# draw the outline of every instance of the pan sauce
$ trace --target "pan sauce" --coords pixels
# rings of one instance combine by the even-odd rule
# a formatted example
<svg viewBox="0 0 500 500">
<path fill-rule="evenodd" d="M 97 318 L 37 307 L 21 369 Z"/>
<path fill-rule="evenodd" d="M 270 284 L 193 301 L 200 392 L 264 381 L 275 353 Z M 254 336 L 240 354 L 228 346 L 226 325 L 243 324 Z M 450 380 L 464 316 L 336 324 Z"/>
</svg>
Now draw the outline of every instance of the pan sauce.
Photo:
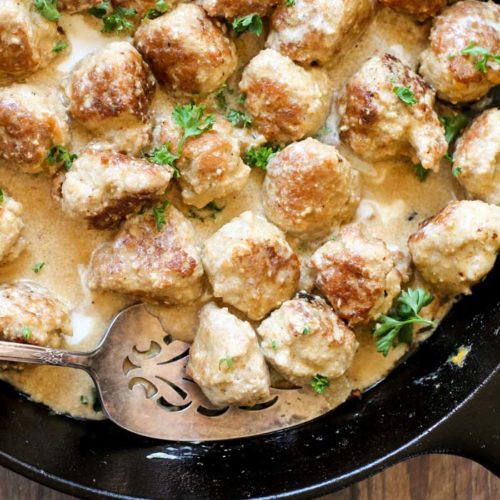
<svg viewBox="0 0 500 500">
<path fill-rule="evenodd" d="M 112 316 L 132 300 L 108 293 L 91 293 L 85 286 L 85 272 L 92 251 L 98 244 L 113 237 L 113 232 L 87 229 L 86 223 L 67 218 L 51 195 L 51 180 L 45 175 L 37 177 L 17 172 L 7 166 L 0 166 L 0 185 L 24 205 L 25 238 L 29 241 L 28 250 L 15 262 L 0 269 L 0 281 L 5 282 L 25 278 L 38 282 L 52 290 L 72 308 L 73 337 L 65 338 L 65 349 L 85 352 L 96 346 Z M 406 249 L 406 241 L 420 221 L 436 213 L 450 200 L 461 197 L 461 193 L 446 164 L 438 174 L 431 174 L 425 183 L 420 183 L 408 161 L 387 161 L 374 165 L 359 160 L 344 146 L 339 143 L 335 125 L 335 112 L 331 113 L 319 139 L 338 146 L 340 151 L 362 175 L 363 197 L 355 219 L 365 227 L 366 232 Z M 429 24 L 420 25 L 387 9 L 380 9 L 373 23 L 355 47 L 346 51 L 330 72 L 335 93 L 366 59 L 377 51 L 388 51 L 414 67 L 418 56 L 427 42 Z M 94 412 L 90 403 L 81 404 L 91 400 L 92 382 L 87 374 L 79 370 L 30 366 L 19 372 L 0 372 L 0 377 L 8 381 L 35 401 L 44 403 L 58 413 L 67 413 L 77 417 L 102 418 L 102 414 Z M 118 38 L 101 35 L 98 22 L 85 16 L 63 16 L 61 23 L 72 43 L 71 53 L 61 55 L 59 67 L 35 75 L 30 80 L 38 84 L 57 86 L 81 57 Z M 385 358 L 377 352 L 369 329 L 356 329 L 360 346 L 353 364 L 347 373 L 353 388 L 362 390 L 384 377 L 406 350 L 406 345 L 399 345 Z M 253 170 L 244 191 L 217 202 L 223 211 L 202 221 L 196 218 L 191 219 L 200 243 L 220 227 L 245 210 L 261 213 L 260 187 L 264 176 L 262 172 Z M 173 308 L 151 305 L 151 311 L 158 315 L 166 331 L 180 340 L 192 340 L 196 324 L 197 312 L 201 303 Z M 254 35 L 246 34 L 238 39 L 240 58 L 245 64 L 258 49 Z M 311 255 L 321 242 L 302 243 L 288 239 L 301 258 Z M 169 189 L 168 198 L 188 216 L 188 208 L 182 205 L 176 186 Z M 76 153 L 88 138 L 76 128 L 72 148 Z M 448 304 L 432 303 L 432 314 L 440 319 L 448 309 Z M 44 261 L 46 265 L 38 275 L 32 271 L 33 264 Z M 154 108 L 161 107 L 161 94 L 155 100 Z M 419 285 L 417 276 L 409 286 Z"/>
</svg>

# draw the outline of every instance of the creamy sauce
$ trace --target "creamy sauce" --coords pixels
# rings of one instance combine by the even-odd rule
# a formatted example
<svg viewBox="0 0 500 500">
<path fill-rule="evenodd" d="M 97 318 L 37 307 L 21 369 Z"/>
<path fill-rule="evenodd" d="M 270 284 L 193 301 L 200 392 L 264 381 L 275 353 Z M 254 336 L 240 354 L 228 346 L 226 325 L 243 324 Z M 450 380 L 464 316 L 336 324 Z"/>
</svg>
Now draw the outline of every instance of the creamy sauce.
<svg viewBox="0 0 500 500">
<path fill-rule="evenodd" d="M 89 351 L 97 345 L 111 318 L 132 299 L 115 295 L 92 293 L 85 287 L 85 274 L 91 253 L 97 245 L 113 237 L 114 232 L 89 230 L 84 223 L 68 219 L 51 196 L 51 180 L 47 175 L 33 176 L 20 173 L 7 166 L 0 166 L 0 186 L 24 205 L 25 237 L 29 243 L 27 251 L 15 262 L 0 269 L 0 283 L 27 277 L 51 289 L 72 308 L 73 336 L 66 338 L 64 348 L 75 351 Z M 363 197 L 355 218 L 370 233 L 398 246 L 405 251 L 408 235 L 416 229 L 419 222 L 440 210 L 450 200 L 462 196 L 446 164 L 438 174 L 431 174 L 425 183 L 420 183 L 408 161 L 395 161 L 372 164 L 360 160 L 347 148 L 339 143 L 336 127 L 335 103 L 332 112 L 319 136 L 320 140 L 338 146 L 341 152 L 362 175 Z M 362 63 L 376 52 L 389 51 L 415 68 L 419 54 L 427 43 L 429 26 L 417 24 L 387 9 L 381 9 L 375 20 L 360 41 L 341 58 L 330 71 L 334 96 Z M 7 380 L 36 401 L 43 402 L 59 413 L 67 413 L 77 417 L 102 418 L 92 408 L 92 381 L 84 372 L 70 369 L 28 366 L 22 372 L 0 372 L 0 378 Z M 245 210 L 262 212 L 260 188 L 265 174 L 253 170 L 243 191 L 216 202 L 224 210 L 215 215 L 183 206 L 177 186 L 172 186 L 168 194 L 169 199 L 191 219 L 200 244 L 220 227 Z M 32 77 L 32 82 L 58 87 L 80 58 L 118 38 L 101 35 L 99 23 L 85 16 L 63 16 L 62 24 L 71 42 L 71 49 L 56 62 L 56 69 L 47 70 Z M 386 358 L 376 352 L 370 330 L 356 330 L 361 345 L 348 375 L 353 387 L 362 390 L 383 378 L 407 349 L 406 345 L 397 346 Z M 212 297 L 208 291 L 196 304 L 180 307 L 150 306 L 151 311 L 159 317 L 166 331 L 180 340 L 191 341 L 196 330 L 198 309 Z M 253 36 L 244 35 L 237 40 L 241 61 L 247 63 L 263 44 Z M 302 242 L 289 240 L 302 259 L 306 259 L 323 242 Z M 75 127 L 72 148 L 75 153 L 91 138 Z M 428 309 L 427 314 L 441 319 L 450 305 L 435 302 Z M 153 105 L 157 112 L 162 109 L 164 98 L 159 90 Z M 46 266 L 36 275 L 32 270 L 33 264 L 44 261 Z M 306 273 L 301 282 L 306 289 L 312 284 Z M 255 135 L 249 142 L 259 143 L 262 139 Z M 417 276 L 410 285 L 419 285 Z"/>
</svg>

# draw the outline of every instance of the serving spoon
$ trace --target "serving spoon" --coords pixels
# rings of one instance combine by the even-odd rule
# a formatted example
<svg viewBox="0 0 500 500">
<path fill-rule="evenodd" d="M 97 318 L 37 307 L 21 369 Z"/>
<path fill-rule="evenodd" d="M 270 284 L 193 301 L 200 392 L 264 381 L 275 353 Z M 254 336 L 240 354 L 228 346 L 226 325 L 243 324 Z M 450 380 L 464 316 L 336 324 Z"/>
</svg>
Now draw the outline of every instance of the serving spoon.
<svg viewBox="0 0 500 500">
<path fill-rule="evenodd" d="M 293 426 L 315 418 L 327 412 L 345 400 L 350 393 L 350 385 L 344 377 L 332 381 L 327 391 L 319 396 L 309 388 L 289 389 L 272 389 L 269 401 L 250 407 L 235 407 L 217 408 L 210 404 L 196 384 L 184 374 L 189 354 L 189 344 L 175 340 L 164 330 L 159 320 L 149 312 L 142 303 L 126 308 L 115 316 L 97 348 L 93 352 L 77 353 L 31 345 L 0 341 L 0 361 L 49 365 L 82 369 L 86 371 L 94 380 L 101 402 L 103 414 L 121 427 L 136 434 L 157 439 L 181 441 L 221 440 L 256 435 Z"/>
</svg>

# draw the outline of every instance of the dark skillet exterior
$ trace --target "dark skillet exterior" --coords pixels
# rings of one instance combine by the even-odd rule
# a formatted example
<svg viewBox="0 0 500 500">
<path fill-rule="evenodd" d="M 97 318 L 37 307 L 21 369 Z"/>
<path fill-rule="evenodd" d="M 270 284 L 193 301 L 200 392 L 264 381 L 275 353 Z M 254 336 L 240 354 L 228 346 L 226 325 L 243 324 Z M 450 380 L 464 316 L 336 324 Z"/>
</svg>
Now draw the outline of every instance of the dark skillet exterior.
<svg viewBox="0 0 500 500">
<path fill-rule="evenodd" d="M 87 498 L 222 499 L 274 496 L 313 497 L 344 487 L 409 456 L 433 451 L 457 453 L 477 460 L 496 473 L 500 474 L 500 296 L 499 292 L 500 264 L 486 281 L 476 288 L 474 295 L 463 299 L 445 320 L 437 332 L 383 382 L 359 399 L 352 399 L 333 412 L 311 423 L 289 430 L 249 439 L 187 446 L 181 443 L 162 443 L 132 436 L 107 422 L 87 423 L 52 415 L 42 406 L 30 403 L 5 386 L 0 389 L 0 464 L 57 489 Z M 462 369 L 450 364 L 446 360 L 462 345 L 471 346 L 471 351 Z M 162 451 L 176 458 L 169 460 L 147 460 L 147 454 Z"/>
</svg>

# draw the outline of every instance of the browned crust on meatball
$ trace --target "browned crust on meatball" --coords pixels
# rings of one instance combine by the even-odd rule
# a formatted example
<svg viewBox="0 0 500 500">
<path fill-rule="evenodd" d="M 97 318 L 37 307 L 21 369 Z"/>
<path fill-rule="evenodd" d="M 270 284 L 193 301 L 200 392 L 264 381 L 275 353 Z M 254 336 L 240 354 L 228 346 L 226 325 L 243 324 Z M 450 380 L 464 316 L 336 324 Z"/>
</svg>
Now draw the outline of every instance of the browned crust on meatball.
<svg viewBox="0 0 500 500">
<path fill-rule="evenodd" d="M 277 4 L 279 0 L 202 0 L 201 5 L 211 17 L 220 16 L 230 19 L 237 17 L 249 15 L 254 13 L 264 17 L 269 14 L 273 6 Z"/>
<path fill-rule="evenodd" d="M 398 12 L 404 13 L 423 21 L 428 18 L 436 16 L 445 8 L 447 3 L 446 0 L 379 0 L 381 4 L 385 5 Z"/>
<path fill-rule="evenodd" d="M 83 11 L 95 6 L 102 2 L 102 0 L 58 0 L 57 5 L 58 9 L 64 12 L 75 13 Z"/>
</svg>

